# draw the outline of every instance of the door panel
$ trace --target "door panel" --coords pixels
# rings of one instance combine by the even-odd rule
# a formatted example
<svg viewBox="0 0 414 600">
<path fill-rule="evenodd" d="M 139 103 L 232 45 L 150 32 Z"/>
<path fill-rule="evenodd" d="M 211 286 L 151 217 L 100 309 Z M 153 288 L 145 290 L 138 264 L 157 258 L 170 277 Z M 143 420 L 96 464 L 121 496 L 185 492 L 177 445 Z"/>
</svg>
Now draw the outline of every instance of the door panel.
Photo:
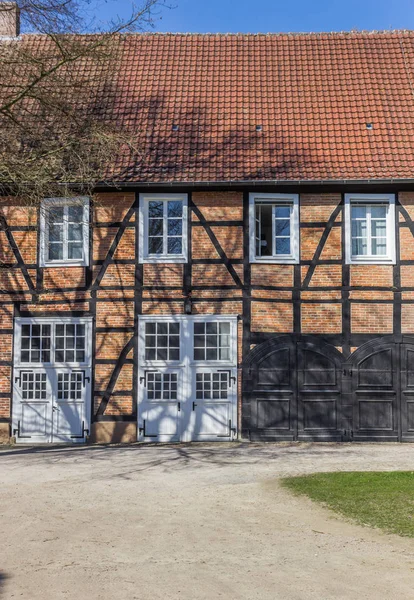
<svg viewBox="0 0 414 600">
<path fill-rule="evenodd" d="M 398 345 L 391 343 L 384 344 L 378 343 L 377 345 L 371 344 L 355 353 L 353 360 L 351 382 L 351 390 L 353 401 L 353 440 L 384 440 L 397 441 L 399 437 L 399 364 L 398 355 L 399 349 Z"/>
<path fill-rule="evenodd" d="M 270 347 L 268 352 L 263 356 L 259 355 L 258 360 L 253 362 L 249 370 L 249 381 L 248 400 L 251 414 L 250 435 L 252 439 L 269 439 L 294 440 L 297 434 L 296 350 L 295 345 L 287 340 L 283 341 L 275 347 Z"/>
<path fill-rule="evenodd" d="M 191 412 L 189 434 L 189 439 L 196 440 L 215 440 L 219 438 L 223 441 L 232 439 L 236 416 L 233 412 L 236 391 L 235 386 L 236 377 L 232 369 L 193 369 Z"/>
<path fill-rule="evenodd" d="M 52 429 L 52 387 L 49 375 L 46 371 L 22 369 L 15 371 L 14 386 L 13 430 L 17 443 L 47 443 L 51 441 Z"/>
<path fill-rule="evenodd" d="M 297 346 L 298 360 L 298 439 L 322 439 L 341 439 L 341 414 L 340 410 L 341 400 L 341 367 L 340 358 L 332 351 L 330 356 L 324 345 L 304 342 L 299 342 Z"/>
<path fill-rule="evenodd" d="M 410 441 L 414 440 L 414 345 L 410 344 L 402 344 L 401 347 L 401 437 L 403 441 Z"/>
<path fill-rule="evenodd" d="M 183 409 L 183 402 L 180 393 L 180 386 L 182 377 L 182 373 L 177 370 L 146 370 L 142 378 L 143 392 L 144 397 L 141 406 L 140 437 L 141 441 L 148 441 L 152 440 L 163 442 L 179 441 L 180 437 L 180 414 Z"/>
<path fill-rule="evenodd" d="M 64 371 L 58 370 L 55 374 L 56 381 L 53 408 L 53 441 L 58 442 L 73 442 L 84 441 L 85 431 L 88 427 L 85 413 L 86 401 L 86 383 L 89 378 L 83 370 Z"/>
</svg>

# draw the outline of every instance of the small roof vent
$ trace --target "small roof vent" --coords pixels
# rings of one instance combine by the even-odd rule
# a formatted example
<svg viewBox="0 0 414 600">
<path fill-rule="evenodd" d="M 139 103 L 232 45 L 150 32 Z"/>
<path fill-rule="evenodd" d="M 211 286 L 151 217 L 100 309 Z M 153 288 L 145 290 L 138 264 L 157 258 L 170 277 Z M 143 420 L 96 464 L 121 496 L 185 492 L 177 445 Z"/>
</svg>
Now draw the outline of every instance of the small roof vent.
<svg viewBox="0 0 414 600">
<path fill-rule="evenodd" d="M 261 132 L 263 129 L 262 125 L 256 125 L 256 130 L 257 132 Z"/>
<path fill-rule="evenodd" d="M 373 124 L 369 122 L 367 124 L 366 122 L 366 127 L 368 130 L 372 130 L 373 128 Z"/>
<path fill-rule="evenodd" d="M 172 126 L 172 131 L 178 131 L 179 129 L 179 125 L 175 123 L 173 123 Z"/>
</svg>

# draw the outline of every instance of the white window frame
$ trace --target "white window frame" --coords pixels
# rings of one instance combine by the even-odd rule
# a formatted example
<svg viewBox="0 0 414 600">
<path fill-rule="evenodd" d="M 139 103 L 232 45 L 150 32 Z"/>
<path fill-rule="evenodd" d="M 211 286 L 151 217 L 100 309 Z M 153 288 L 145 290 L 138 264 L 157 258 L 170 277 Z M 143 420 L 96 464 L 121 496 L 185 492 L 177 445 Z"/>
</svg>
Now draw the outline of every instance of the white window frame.
<svg viewBox="0 0 414 600">
<path fill-rule="evenodd" d="M 260 193 L 256 192 L 249 194 L 249 224 L 250 246 L 250 263 L 293 264 L 298 264 L 300 260 L 300 245 L 299 241 L 300 233 L 299 210 L 299 194 L 292 194 Z M 280 255 L 272 254 L 272 256 L 260 257 L 256 256 L 256 215 L 255 207 L 257 202 L 273 205 L 289 205 L 292 207 L 291 222 L 291 233 L 290 237 L 291 245 L 291 251 L 289 255 Z M 275 228 L 274 218 L 272 214 L 272 253 L 274 252 Z"/>
<path fill-rule="evenodd" d="M 70 198 L 47 198 L 42 201 L 40 212 L 40 248 L 39 265 L 43 267 L 82 266 L 89 266 L 89 209 L 90 201 L 89 197 L 81 196 Z M 48 259 L 48 209 L 52 207 L 60 207 L 73 206 L 76 205 L 83 205 L 83 259 L 71 259 L 67 258 L 55 260 Z M 67 226 L 64 229 L 64 236 L 63 247 L 67 249 L 67 241 L 66 236 Z"/>
<path fill-rule="evenodd" d="M 139 317 L 139 364 L 146 367 L 161 367 L 174 368 L 187 365 L 203 368 L 232 367 L 237 366 L 237 316 L 232 315 L 146 315 Z M 230 322 L 230 349 L 229 360 L 194 360 L 193 355 L 194 325 L 197 322 Z M 145 323 L 150 322 L 163 322 L 161 321 L 180 322 L 180 361 L 145 360 Z"/>
<path fill-rule="evenodd" d="M 139 195 L 139 263 L 186 263 L 188 260 L 188 194 L 148 194 L 144 193 Z M 175 255 L 167 254 L 149 255 L 148 250 L 148 205 L 150 200 L 156 200 L 166 202 L 170 200 L 175 200 L 182 201 L 183 205 L 182 220 L 182 253 Z M 166 236 L 164 227 L 164 245 L 166 242 Z"/>
<path fill-rule="evenodd" d="M 29 369 L 48 368 L 48 367 L 57 368 L 67 367 L 74 368 L 85 368 L 90 367 L 92 360 L 91 350 L 92 348 L 92 317 L 71 318 L 67 317 L 57 318 L 15 318 L 14 355 L 14 366 L 19 368 L 24 367 Z M 46 324 L 51 325 L 51 343 L 50 352 L 51 362 L 45 363 L 21 362 L 21 332 L 23 324 Z M 55 326 L 61 324 L 85 324 L 85 361 L 81 362 L 55 362 Z"/>
<path fill-rule="evenodd" d="M 346 264 L 396 264 L 396 244 L 395 225 L 396 221 L 395 212 L 395 194 L 345 194 L 345 260 Z M 387 255 L 363 256 L 356 256 L 352 255 L 352 233 L 351 208 L 353 204 L 371 205 L 376 204 L 388 204 L 386 220 Z"/>
</svg>

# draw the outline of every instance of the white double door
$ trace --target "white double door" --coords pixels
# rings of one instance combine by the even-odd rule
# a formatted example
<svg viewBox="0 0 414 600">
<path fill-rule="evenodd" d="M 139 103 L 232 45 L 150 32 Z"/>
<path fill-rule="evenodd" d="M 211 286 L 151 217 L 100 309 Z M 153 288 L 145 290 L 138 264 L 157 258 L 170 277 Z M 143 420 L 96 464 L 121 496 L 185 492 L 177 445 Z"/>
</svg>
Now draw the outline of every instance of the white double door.
<svg viewBox="0 0 414 600">
<path fill-rule="evenodd" d="M 235 438 L 237 413 L 236 404 L 236 368 L 199 368 L 192 366 L 174 368 L 150 368 L 141 370 L 140 385 L 141 393 L 139 439 L 143 441 L 174 442 L 205 441 L 230 441 Z"/>
<path fill-rule="evenodd" d="M 52 368 L 23 368 L 14 370 L 13 433 L 17 442 L 30 444 L 43 443 L 81 443 L 86 441 L 86 436 L 89 432 L 90 378 L 90 369 Z"/>
</svg>

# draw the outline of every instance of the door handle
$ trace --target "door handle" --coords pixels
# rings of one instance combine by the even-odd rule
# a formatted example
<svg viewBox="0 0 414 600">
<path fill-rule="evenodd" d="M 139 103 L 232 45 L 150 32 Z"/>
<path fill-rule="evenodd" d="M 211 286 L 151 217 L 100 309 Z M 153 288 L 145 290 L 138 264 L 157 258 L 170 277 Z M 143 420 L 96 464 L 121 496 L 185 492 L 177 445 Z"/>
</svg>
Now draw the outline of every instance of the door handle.
<svg viewBox="0 0 414 600">
<path fill-rule="evenodd" d="M 57 406 L 53 405 L 52 408 L 53 411 L 60 411 Z"/>
<path fill-rule="evenodd" d="M 181 410 L 181 402 L 178 402 L 178 412 L 182 411 Z"/>
<path fill-rule="evenodd" d="M 192 406 L 193 407 L 192 410 L 195 411 L 195 407 L 197 406 L 197 403 L 193 401 Z"/>
</svg>

